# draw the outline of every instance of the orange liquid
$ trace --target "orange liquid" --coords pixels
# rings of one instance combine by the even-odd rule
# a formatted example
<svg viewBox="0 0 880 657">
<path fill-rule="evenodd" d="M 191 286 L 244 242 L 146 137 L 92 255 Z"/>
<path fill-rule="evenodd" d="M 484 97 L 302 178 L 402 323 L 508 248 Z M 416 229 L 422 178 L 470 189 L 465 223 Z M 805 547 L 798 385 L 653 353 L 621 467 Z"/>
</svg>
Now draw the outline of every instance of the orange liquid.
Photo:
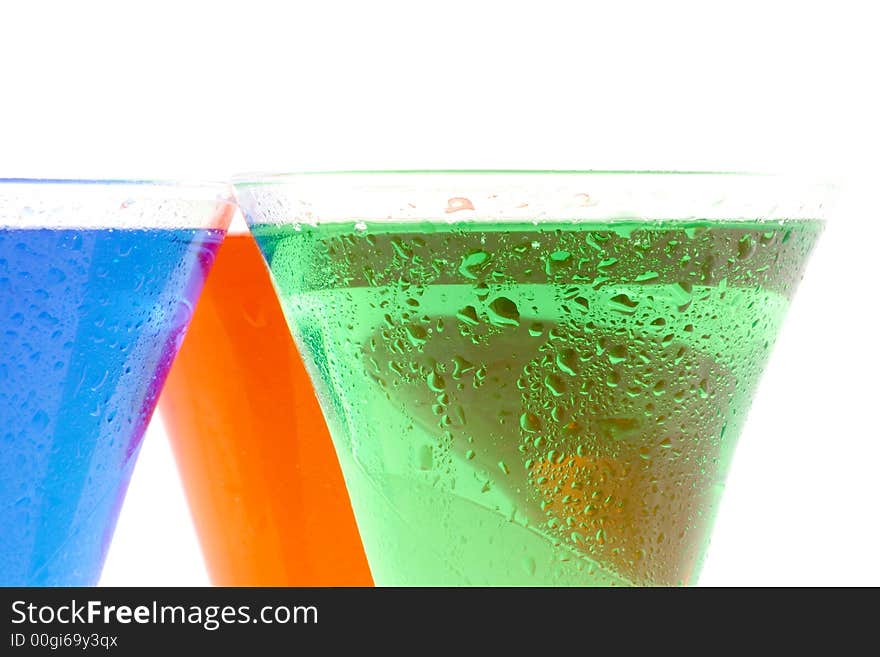
<svg viewBox="0 0 880 657">
<path fill-rule="evenodd" d="M 220 247 L 183 344 L 171 370 L 160 401 L 160 410 L 174 451 L 211 579 L 215 584 L 235 586 L 371 586 L 372 581 L 336 455 L 310 381 L 292 339 L 261 254 L 250 235 L 229 235 Z"/>
</svg>

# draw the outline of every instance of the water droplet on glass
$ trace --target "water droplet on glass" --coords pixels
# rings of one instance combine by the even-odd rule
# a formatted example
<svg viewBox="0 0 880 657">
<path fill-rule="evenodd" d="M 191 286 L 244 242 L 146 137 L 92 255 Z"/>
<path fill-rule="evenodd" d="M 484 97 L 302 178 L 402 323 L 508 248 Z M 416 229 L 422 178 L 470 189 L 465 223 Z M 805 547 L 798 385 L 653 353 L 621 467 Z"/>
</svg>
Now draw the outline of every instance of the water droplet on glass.
<svg viewBox="0 0 880 657">
<path fill-rule="evenodd" d="M 536 414 L 529 412 L 525 412 L 520 417 L 520 425 L 523 430 L 529 433 L 535 433 L 541 429 L 541 422 Z"/>
<path fill-rule="evenodd" d="M 454 197 L 449 199 L 448 198 L 447 207 L 444 211 L 448 214 L 464 210 L 474 210 L 474 207 L 472 203 L 468 198 L 462 197 Z"/>
<path fill-rule="evenodd" d="M 471 279 L 477 279 L 477 274 L 488 262 L 490 258 L 490 254 L 486 253 L 484 250 L 475 251 L 464 257 L 459 267 L 459 272 L 464 276 Z"/>
<path fill-rule="evenodd" d="M 499 297 L 492 301 L 488 308 L 488 314 L 490 322 L 497 326 L 518 326 L 520 315 L 517 306 L 513 301 L 506 297 Z"/>
</svg>

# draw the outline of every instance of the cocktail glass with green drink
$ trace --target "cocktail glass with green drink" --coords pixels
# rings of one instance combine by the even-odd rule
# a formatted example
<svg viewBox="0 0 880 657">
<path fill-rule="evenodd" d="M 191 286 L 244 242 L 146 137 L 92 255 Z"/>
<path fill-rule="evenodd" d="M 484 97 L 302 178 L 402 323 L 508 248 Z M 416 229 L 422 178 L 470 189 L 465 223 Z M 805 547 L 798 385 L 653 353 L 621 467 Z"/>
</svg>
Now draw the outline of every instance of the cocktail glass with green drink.
<svg viewBox="0 0 880 657">
<path fill-rule="evenodd" d="M 671 585 L 695 583 L 734 448 L 759 379 L 810 252 L 822 229 L 829 188 L 775 176 L 694 173 L 546 172 L 389 172 L 240 177 L 236 185 L 239 201 L 272 272 L 287 319 L 314 383 L 332 434 L 375 581 L 381 585 Z"/>
</svg>

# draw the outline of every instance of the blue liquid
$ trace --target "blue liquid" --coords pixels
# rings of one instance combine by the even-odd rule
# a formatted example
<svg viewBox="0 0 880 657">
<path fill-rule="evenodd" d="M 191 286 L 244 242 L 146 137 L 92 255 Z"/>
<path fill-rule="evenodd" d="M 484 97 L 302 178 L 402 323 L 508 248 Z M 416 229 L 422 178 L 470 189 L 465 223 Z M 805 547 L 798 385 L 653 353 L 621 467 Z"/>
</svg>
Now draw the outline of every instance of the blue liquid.
<svg viewBox="0 0 880 657">
<path fill-rule="evenodd" d="M 98 579 L 120 507 L 143 436 L 166 375 L 187 328 L 195 301 L 224 234 L 219 230 L 0 229 L 0 585 L 94 585 Z"/>
</svg>

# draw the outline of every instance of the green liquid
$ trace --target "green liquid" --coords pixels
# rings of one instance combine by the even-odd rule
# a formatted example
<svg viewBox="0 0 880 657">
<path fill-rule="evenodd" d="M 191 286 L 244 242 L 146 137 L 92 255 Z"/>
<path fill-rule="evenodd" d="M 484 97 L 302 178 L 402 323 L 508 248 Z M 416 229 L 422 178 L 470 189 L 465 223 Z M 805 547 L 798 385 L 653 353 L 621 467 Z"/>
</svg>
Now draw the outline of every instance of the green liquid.
<svg viewBox="0 0 880 657">
<path fill-rule="evenodd" d="M 821 230 L 820 221 L 760 222 L 668 222 L 581 224 L 400 223 L 258 226 L 253 231 L 269 263 L 290 325 L 311 374 L 334 440 L 375 580 L 380 585 L 668 585 L 695 582 L 732 453 L 756 385 L 808 255 Z"/>
</svg>

